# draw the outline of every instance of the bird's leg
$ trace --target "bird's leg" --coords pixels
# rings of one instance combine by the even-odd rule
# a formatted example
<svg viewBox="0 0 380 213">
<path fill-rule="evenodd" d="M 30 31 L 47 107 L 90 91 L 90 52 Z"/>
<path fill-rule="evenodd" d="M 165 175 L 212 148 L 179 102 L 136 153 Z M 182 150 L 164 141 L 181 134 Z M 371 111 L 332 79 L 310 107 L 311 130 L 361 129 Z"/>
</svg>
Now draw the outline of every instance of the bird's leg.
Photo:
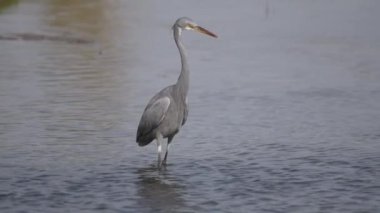
<svg viewBox="0 0 380 213">
<path fill-rule="evenodd" d="M 164 165 L 166 165 L 168 155 L 169 147 L 170 149 L 170 144 L 174 136 L 170 136 L 172 137 L 168 137 L 168 142 L 167 140 L 168 143 L 165 155 L 163 162 Z"/>
<path fill-rule="evenodd" d="M 158 154 L 158 168 L 160 169 L 162 165 L 163 161 L 162 160 L 164 156 L 163 157 L 164 152 L 165 154 L 167 149 L 167 144 L 166 139 L 165 141 L 160 133 L 157 133 L 156 140 L 157 138 Z"/>
<path fill-rule="evenodd" d="M 166 165 L 167 163 L 167 158 L 170 145 L 169 143 L 167 149 L 167 150 L 165 154 L 164 161 L 163 159 L 163 164 Z"/>
<path fill-rule="evenodd" d="M 162 140 L 162 136 L 159 134 L 158 133 L 156 139 L 157 143 L 157 147 L 158 157 L 157 163 L 158 163 L 157 165 L 160 170 L 161 164 L 161 160 L 162 146 L 161 142 Z"/>
</svg>

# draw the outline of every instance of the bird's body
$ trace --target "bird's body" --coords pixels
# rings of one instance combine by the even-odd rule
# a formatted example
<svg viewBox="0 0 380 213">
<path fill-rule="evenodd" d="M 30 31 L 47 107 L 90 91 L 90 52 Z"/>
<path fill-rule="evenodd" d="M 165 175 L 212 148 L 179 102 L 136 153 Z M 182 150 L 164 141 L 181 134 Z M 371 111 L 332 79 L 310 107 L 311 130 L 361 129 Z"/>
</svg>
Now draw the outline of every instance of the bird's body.
<svg viewBox="0 0 380 213">
<path fill-rule="evenodd" d="M 140 146 L 144 146 L 156 139 L 157 133 L 161 134 L 163 138 L 173 138 L 175 134 L 177 134 L 181 126 L 186 122 L 188 109 L 187 108 L 186 99 L 183 101 L 175 84 L 165 88 L 155 95 L 149 102 L 144 112 L 139 125 L 137 133 L 137 141 Z"/>
<path fill-rule="evenodd" d="M 215 37 L 216 35 L 197 25 L 189 18 L 184 17 L 177 20 L 173 26 L 174 39 L 179 50 L 182 67 L 180 75 L 176 84 L 166 87 L 155 95 L 149 102 L 144 111 L 139 124 L 137 132 L 136 141 L 140 146 L 144 146 L 156 139 L 158 147 L 158 167 L 160 168 L 162 164 L 166 162 L 168 153 L 168 144 L 170 144 L 173 138 L 179 131 L 182 125 L 184 125 L 187 119 L 188 112 L 187 101 L 187 96 L 189 88 L 189 70 L 186 58 L 185 50 L 180 38 L 182 30 L 194 30 Z M 168 137 L 167 141 L 163 140 Z M 162 160 L 163 155 L 165 155 L 164 159 Z"/>
</svg>

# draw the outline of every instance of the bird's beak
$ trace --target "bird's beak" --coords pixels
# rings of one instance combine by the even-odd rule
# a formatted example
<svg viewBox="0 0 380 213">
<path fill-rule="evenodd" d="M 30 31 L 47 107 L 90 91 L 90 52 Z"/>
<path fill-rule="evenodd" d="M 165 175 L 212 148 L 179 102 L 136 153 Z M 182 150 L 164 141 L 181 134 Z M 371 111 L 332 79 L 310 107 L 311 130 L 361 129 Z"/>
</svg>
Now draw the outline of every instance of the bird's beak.
<svg viewBox="0 0 380 213">
<path fill-rule="evenodd" d="M 193 28 L 194 30 L 203 34 L 205 34 L 215 38 L 217 38 L 217 35 L 202 27 L 198 26 L 194 26 Z"/>
</svg>

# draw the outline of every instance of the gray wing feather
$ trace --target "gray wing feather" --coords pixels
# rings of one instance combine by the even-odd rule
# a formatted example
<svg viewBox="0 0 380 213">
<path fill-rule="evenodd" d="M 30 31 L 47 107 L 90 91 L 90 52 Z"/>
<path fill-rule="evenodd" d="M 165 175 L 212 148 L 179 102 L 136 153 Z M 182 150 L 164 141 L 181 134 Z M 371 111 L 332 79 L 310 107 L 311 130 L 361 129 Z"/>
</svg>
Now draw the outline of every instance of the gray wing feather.
<svg viewBox="0 0 380 213">
<path fill-rule="evenodd" d="M 141 136 L 149 133 L 156 128 L 157 128 L 164 118 L 168 110 L 170 103 L 170 98 L 168 97 L 163 97 L 156 100 L 151 103 L 149 103 L 144 112 L 140 121 L 138 129 L 138 136 Z"/>
<path fill-rule="evenodd" d="M 182 122 L 182 126 L 183 125 L 186 123 L 188 115 L 188 108 L 187 99 L 186 97 L 185 105 L 184 114 Z"/>
</svg>

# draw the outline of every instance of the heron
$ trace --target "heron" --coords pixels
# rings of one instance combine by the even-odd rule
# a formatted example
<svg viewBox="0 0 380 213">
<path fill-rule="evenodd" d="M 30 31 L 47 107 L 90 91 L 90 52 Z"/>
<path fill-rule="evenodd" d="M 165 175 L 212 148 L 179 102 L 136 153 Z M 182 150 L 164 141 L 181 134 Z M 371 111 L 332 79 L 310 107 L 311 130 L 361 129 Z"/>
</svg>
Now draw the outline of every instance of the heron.
<svg viewBox="0 0 380 213">
<path fill-rule="evenodd" d="M 162 165 L 166 165 L 167 158 L 170 145 L 175 135 L 179 132 L 181 127 L 186 123 L 188 113 L 187 98 L 189 87 L 189 69 L 184 46 L 181 39 L 182 30 L 189 30 L 198 32 L 212 37 L 217 38 L 217 35 L 202 27 L 197 24 L 191 19 L 187 17 L 183 17 L 176 20 L 172 28 L 175 42 L 179 51 L 181 62 L 181 71 L 176 83 L 163 89 L 151 98 L 146 107 L 141 117 L 137 130 L 136 141 L 139 146 L 146 146 L 154 140 L 157 142 L 158 162 L 158 168 L 160 169 Z"/>
</svg>

